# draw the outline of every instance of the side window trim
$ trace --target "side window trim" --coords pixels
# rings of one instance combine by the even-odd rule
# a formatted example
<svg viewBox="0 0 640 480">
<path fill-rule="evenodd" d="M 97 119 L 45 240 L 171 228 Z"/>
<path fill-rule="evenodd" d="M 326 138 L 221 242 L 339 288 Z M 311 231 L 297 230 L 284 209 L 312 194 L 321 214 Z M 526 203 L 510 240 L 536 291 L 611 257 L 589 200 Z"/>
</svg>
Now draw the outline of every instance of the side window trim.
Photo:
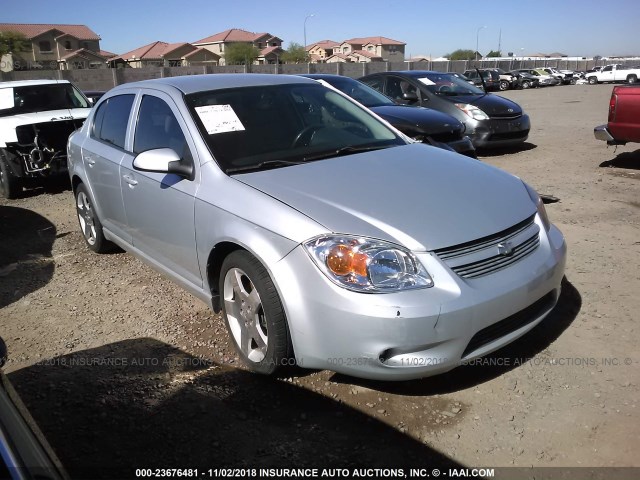
<svg viewBox="0 0 640 480">
<path fill-rule="evenodd" d="M 132 114 L 135 108 L 136 98 L 136 94 L 133 92 L 125 92 L 108 98 L 99 105 L 97 110 L 92 119 L 92 124 L 90 127 L 90 137 L 94 140 L 124 152 L 128 152 L 129 141 L 128 143 L 129 131 L 131 126 Z M 120 145 L 103 137 L 104 122 L 111 100 L 126 96 L 133 97 L 129 109 L 129 113 L 125 129 L 123 145 Z M 100 124 L 99 128 L 95 128 L 97 127 L 96 121 L 101 113 Z"/>
<path fill-rule="evenodd" d="M 134 145 L 136 132 L 138 128 L 138 122 L 144 96 L 153 96 L 165 102 L 173 114 L 186 140 L 190 155 L 190 160 L 194 167 L 194 171 L 197 179 L 200 165 L 200 161 L 198 151 L 190 129 L 182 113 L 172 98 L 164 92 L 153 89 L 147 89 L 139 91 L 132 109 L 132 115 L 127 136 L 127 145 L 129 150 L 134 156 L 138 155 L 134 151 Z"/>
</svg>

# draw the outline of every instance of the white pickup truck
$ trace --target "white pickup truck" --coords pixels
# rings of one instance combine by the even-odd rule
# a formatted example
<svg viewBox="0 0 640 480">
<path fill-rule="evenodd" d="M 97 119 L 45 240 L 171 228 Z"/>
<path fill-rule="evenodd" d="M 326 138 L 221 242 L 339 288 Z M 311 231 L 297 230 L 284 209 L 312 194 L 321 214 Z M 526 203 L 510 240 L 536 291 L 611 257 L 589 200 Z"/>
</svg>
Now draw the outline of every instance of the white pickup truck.
<svg viewBox="0 0 640 480">
<path fill-rule="evenodd" d="M 630 84 L 636 83 L 640 78 L 640 69 L 627 67 L 617 64 L 616 64 L 606 66 L 599 71 L 590 72 L 586 76 L 588 83 L 593 85 L 598 83 L 609 82 L 626 82 Z"/>
<path fill-rule="evenodd" d="M 9 199 L 17 197 L 25 186 L 36 186 L 43 183 L 49 177 L 66 175 L 67 167 L 66 145 L 69 135 L 82 125 L 91 109 L 91 105 L 84 95 L 72 84 L 64 80 L 28 80 L 20 81 L 0 82 L 0 196 Z"/>
</svg>

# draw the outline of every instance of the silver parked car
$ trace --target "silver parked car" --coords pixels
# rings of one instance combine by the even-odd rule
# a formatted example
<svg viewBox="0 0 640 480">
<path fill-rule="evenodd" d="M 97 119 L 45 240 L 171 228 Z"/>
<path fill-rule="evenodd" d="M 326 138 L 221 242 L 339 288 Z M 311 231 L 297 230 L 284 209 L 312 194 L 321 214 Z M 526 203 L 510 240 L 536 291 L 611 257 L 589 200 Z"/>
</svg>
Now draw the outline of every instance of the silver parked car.
<svg viewBox="0 0 640 480">
<path fill-rule="evenodd" d="M 215 75 L 167 78 L 127 84 L 111 89 L 96 105 L 82 128 L 69 141 L 69 165 L 80 228 L 90 249 L 101 253 L 113 242 L 157 268 L 222 314 L 239 355 L 254 372 L 269 373 L 294 361 L 304 368 L 329 369 L 364 378 L 396 380 L 417 378 L 451 370 L 464 361 L 484 355 L 520 337 L 541 321 L 553 308 L 558 298 L 565 265 L 566 247 L 562 233 L 550 223 L 538 194 L 516 177 L 476 160 L 412 141 L 347 96 L 310 79 L 280 75 Z"/>
</svg>

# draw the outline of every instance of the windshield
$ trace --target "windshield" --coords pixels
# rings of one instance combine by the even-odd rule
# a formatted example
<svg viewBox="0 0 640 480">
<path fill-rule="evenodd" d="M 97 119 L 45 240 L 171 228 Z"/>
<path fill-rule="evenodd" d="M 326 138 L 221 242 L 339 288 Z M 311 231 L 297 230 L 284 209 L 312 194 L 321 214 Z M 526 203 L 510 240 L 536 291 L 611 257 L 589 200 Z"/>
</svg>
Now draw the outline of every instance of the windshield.
<svg viewBox="0 0 640 480">
<path fill-rule="evenodd" d="M 344 77 L 338 77 L 334 78 L 324 78 L 322 79 L 344 93 L 357 101 L 367 107 L 373 107 L 387 105 L 395 106 L 396 104 L 389 98 L 370 87 L 355 80 Z"/>
<path fill-rule="evenodd" d="M 60 83 L 58 84 L 31 85 L 16 87 L 0 88 L 0 116 L 7 116 L 21 114 L 64 109 L 79 108 L 90 108 L 88 101 L 74 86 L 68 83 Z"/>
<path fill-rule="evenodd" d="M 320 84 L 288 84 L 283 85 L 236 88 L 195 93 L 187 96 L 186 101 L 193 117 L 218 164 L 225 172 L 256 170 L 279 167 L 372 149 L 407 144 L 383 123 L 363 109 L 339 94 Z"/>
<path fill-rule="evenodd" d="M 429 91 L 437 95 L 447 96 L 470 95 L 485 95 L 484 91 L 449 73 L 429 73 L 419 78 L 419 81 L 423 83 Z"/>
</svg>

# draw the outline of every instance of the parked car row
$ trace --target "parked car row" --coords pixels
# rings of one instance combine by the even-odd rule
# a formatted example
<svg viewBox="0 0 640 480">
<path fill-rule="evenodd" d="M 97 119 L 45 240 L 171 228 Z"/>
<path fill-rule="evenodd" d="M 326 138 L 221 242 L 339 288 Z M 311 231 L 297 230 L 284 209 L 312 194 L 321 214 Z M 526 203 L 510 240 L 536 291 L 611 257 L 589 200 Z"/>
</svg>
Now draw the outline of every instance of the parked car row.
<svg viewBox="0 0 640 480">
<path fill-rule="evenodd" d="M 457 74 L 418 70 L 410 71 L 383 72 L 365 76 L 359 80 L 389 97 L 397 103 L 432 108 L 448 114 L 465 124 L 467 134 L 476 148 L 491 148 L 517 145 L 522 143 L 527 139 L 530 129 L 530 121 L 528 116 L 517 103 L 505 98 L 488 93 L 464 80 Z"/>
<path fill-rule="evenodd" d="M 520 88 L 524 89 L 558 85 L 575 85 L 580 77 L 577 73 L 569 70 L 559 70 L 549 67 L 542 68 L 527 68 L 519 69 L 508 72 L 500 68 L 478 69 L 468 70 L 464 72 L 464 77 L 477 86 L 487 91 L 515 89 Z"/>
</svg>

